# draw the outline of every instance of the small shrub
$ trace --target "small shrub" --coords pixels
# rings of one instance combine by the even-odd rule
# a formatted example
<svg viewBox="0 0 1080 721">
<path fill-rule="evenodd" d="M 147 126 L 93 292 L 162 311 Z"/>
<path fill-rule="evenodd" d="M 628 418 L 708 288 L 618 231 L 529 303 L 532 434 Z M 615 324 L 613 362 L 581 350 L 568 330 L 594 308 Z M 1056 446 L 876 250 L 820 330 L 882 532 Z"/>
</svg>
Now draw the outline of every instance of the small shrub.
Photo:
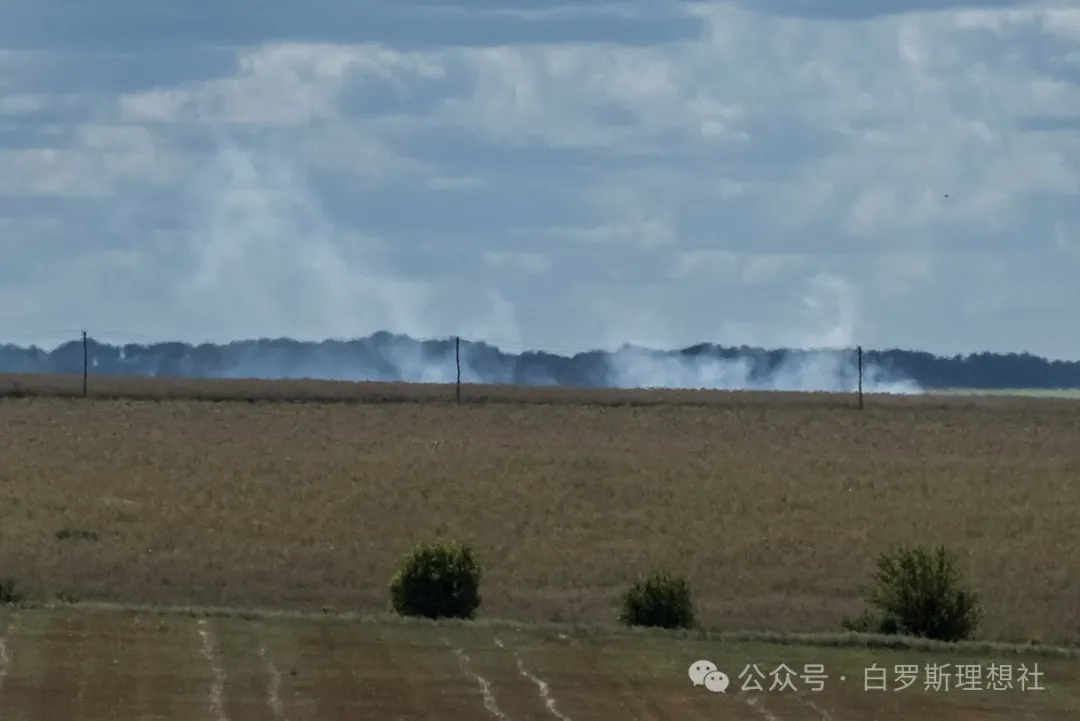
<svg viewBox="0 0 1080 721">
<path fill-rule="evenodd" d="M 17 604 L 24 600 L 24 595 L 16 589 L 14 581 L 10 578 L 0 579 L 0 604 L 10 605 Z"/>
<path fill-rule="evenodd" d="M 56 593 L 56 600 L 64 604 L 75 604 L 79 602 L 78 596 L 70 590 L 62 589 Z"/>
<path fill-rule="evenodd" d="M 97 541 L 99 536 L 95 531 L 82 529 L 62 528 L 55 533 L 56 540 L 74 540 Z"/>
<path fill-rule="evenodd" d="M 665 573 L 658 573 L 646 578 L 639 579 L 624 595 L 621 611 L 619 617 L 620 622 L 629 626 L 659 627 L 668 629 L 693 627 L 695 621 L 690 588 L 686 579 Z"/>
<path fill-rule="evenodd" d="M 982 612 L 977 594 L 965 588 L 955 557 L 940 545 L 932 551 L 920 547 L 904 548 L 879 556 L 873 585 L 868 595 L 868 602 L 878 610 L 878 615 L 867 613 L 851 625 L 865 624 L 871 632 L 901 634 L 949 642 L 967 639 L 973 635 L 982 617 Z"/>
<path fill-rule="evenodd" d="M 467 544 L 455 542 L 420 543 L 406 558 L 403 568 L 396 573 L 390 584 L 391 604 L 392 610 L 400 615 L 424 617 L 431 619 L 446 618 L 472 619 L 481 602 L 479 586 L 483 571 L 472 550 Z"/>
</svg>

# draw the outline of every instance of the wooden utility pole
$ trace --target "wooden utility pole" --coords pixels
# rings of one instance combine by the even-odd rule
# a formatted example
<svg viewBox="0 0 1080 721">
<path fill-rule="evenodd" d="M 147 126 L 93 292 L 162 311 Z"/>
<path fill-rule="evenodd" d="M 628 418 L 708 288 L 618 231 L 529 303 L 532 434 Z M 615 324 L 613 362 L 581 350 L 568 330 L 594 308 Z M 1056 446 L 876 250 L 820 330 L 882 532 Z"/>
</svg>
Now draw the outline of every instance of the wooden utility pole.
<svg viewBox="0 0 1080 721">
<path fill-rule="evenodd" d="M 83 381 L 82 390 L 84 398 L 88 397 L 88 369 L 89 365 L 88 360 L 88 336 L 86 331 L 82 331 L 82 338 L 84 362 L 83 375 Z"/>
<path fill-rule="evenodd" d="M 456 402 L 461 403 L 461 374 L 460 351 L 460 337 L 455 336 L 455 349 L 456 371 Z"/>
<path fill-rule="evenodd" d="M 858 406 L 861 411 L 864 407 L 863 388 L 863 351 L 861 346 L 858 346 L 857 351 L 857 355 L 858 361 L 857 365 L 858 369 Z"/>
</svg>

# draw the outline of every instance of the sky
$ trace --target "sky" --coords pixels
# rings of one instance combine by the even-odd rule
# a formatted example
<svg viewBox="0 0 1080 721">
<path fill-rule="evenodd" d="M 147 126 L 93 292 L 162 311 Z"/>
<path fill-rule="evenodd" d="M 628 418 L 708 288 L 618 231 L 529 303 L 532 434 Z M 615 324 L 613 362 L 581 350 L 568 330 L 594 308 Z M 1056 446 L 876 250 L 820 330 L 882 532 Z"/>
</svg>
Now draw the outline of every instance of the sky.
<svg viewBox="0 0 1080 721">
<path fill-rule="evenodd" d="M 946 354 L 992 350 L 1080 360 L 1080 8 L 1073 2 L 906 0 L 763 0 L 707 3 L 510 0 L 289 0 L 49 0 L 5 0 L 0 6 L 0 341 L 52 346 L 85 329 L 104 342 L 223 341 L 256 337 L 349 338 L 384 330 L 421 337 L 460 335 L 506 348 L 572 351 L 634 343 L 667 348 L 694 344 L 901 347 Z"/>
</svg>

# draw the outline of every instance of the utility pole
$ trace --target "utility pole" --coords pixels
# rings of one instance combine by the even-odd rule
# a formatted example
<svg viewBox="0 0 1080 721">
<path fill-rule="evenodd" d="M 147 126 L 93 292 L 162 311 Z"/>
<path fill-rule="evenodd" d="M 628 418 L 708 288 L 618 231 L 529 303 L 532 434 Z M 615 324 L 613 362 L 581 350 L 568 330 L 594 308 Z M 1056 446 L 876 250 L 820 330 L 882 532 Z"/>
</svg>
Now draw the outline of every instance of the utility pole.
<svg viewBox="0 0 1080 721">
<path fill-rule="evenodd" d="M 460 337 L 455 336 L 455 349 L 456 371 L 456 402 L 461 403 L 461 374 L 460 351 Z"/>
<path fill-rule="evenodd" d="M 83 383 L 82 390 L 84 398 L 88 397 L 88 335 L 86 331 L 82 331 L 82 338 L 84 362 L 83 373 Z"/>
<path fill-rule="evenodd" d="M 863 351 L 861 345 L 857 347 L 858 367 L 858 406 L 861 411 L 864 407 L 863 388 Z"/>
</svg>

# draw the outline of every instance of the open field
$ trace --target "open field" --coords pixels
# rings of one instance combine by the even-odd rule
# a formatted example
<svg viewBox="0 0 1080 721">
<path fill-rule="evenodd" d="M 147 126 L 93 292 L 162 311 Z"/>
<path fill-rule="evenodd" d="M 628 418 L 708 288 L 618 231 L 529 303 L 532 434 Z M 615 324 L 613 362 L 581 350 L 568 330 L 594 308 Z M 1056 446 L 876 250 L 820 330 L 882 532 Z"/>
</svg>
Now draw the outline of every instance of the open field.
<svg viewBox="0 0 1080 721">
<path fill-rule="evenodd" d="M 0 717 L 8 721 L 111 721 L 115 719 L 168 719 L 172 721 L 383 721 L 387 719 L 599 721 L 623 720 L 852 721 L 873 718 L 883 721 L 970 721 L 1071 719 L 1080 707 L 1080 659 L 1049 654 L 1008 653 L 975 647 L 953 652 L 783 645 L 694 634 L 634 633 L 609 630 L 510 626 L 506 624 L 412 623 L 315 618 L 241 618 L 76 609 L 9 611 L 0 614 Z M 692 686 L 686 670 L 697 660 L 711 660 L 732 679 L 727 694 Z M 1012 682 L 995 690 L 988 676 L 992 663 L 1009 670 Z M 940 665 L 946 678 L 937 691 L 927 686 L 929 664 Z M 809 664 L 826 676 L 818 690 L 803 676 Z M 959 667 L 975 668 L 980 678 L 958 687 Z M 752 690 L 743 669 L 756 664 L 761 691 Z M 905 681 L 903 665 L 918 666 Z"/>
<path fill-rule="evenodd" d="M 1080 659 L 1047 643 L 1074 643 L 1080 630 L 1077 542 L 1080 535 L 1080 413 L 1074 400 L 1004 397 L 870 397 L 861 413 L 850 396 L 464 387 L 466 403 L 454 404 L 452 386 L 92 379 L 100 396 L 89 399 L 47 397 L 81 390 L 81 379 L 0 379 L 0 556 L 0 571 L 39 601 L 59 594 L 97 601 L 326 611 L 318 616 L 230 612 L 210 615 L 107 609 L 92 604 L 0 610 L 0 718 L 13 720 L 204 719 L 210 721 L 368 719 L 607 721 L 611 719 L 781 721 L 1067 719 L 1080 709 Z M 901 541 L 943 542 L 959 553 L 988 610 L 982 638 L 1043 642 L 1012 652 L 986 645 L 934 651 L 839 646 L 840 635 L 817 637 L 818 647 L 746 634 L 633 633 L 612 628 L 619 593 L 641 572 L 663 569 L 689 575 L 702 625 L 740 631 L 835 632 L 843 616 L 856 614 L 875 553 Z M 528 622 L 573 622 L 574 627 L 347 620 L 336 611 L 381 612 L 387 607 L 387 581 L 407 548 L 436 534 L 468 539 L 486 566 L 481 616 Z M 783 663 L 795 671 L 795 691 L 742 692 L 739 672 L 754 662 L 767 675 Z M 978 666 L 984 689 L 992 662 L 1014 671 L 1011 690 L 958 690 L 957 664 Z M 712 660 L 733 679 L 727 695 L 692 687 L 686 668 L 699 659 Z M 950 664 L 949 691 L 925 690 L 929 663 Z M 821 664 L 830 678 L 818 693 L 798 677 L 806 664 Z M 866 690 L 865 670 L 873 664 L 887 672 L 889 691 Z M 914 687 L 896 692 L 896 665 L 918 665 Z M 1019 688 L 1020 668 L 1037 669 L 1039 690 Z"/>
<path fill-rule="evenodd" d="M 0 571 L 40 598 L 63 590 L 83 599 L 136 603 L 375 611 L 386 609 L 388 579 L 410 545 L 439 533 L 472 541 L 486 567 L 481 614 L 525 621 L 612 622 L 621 591 L 640 573 L 660 568 L 689 575 L 703 624 L 722 628 L 809 632 L 836 630 L 842 618 L 862 611 L 860 592 L 877 552 L 903 541 L 942 542 L 957 551 L 987 606 L 983 638 L 1072 643 L 1080 633 L 1080 502 L 1080 419 L 1075 402 L 1037 399 L 872 399 L 863 413 L 825 397 L 714 393 L 707 404 L 611 405 L 482 403 L 319 404 L 9 398 L 0 404 Z"/>
<path fill-rule="evenodd" d="M 968 389 L 958 388 L 956 389 L 935 389 L 932 394 L 939 395 L 990 396 L 1016 396 L 1046 398 L 1080 398 L 1080 389 L 1072 388 L 1019 388 L 997 389 Z"/>
<path fill-rule="evenodd" d="M 303 379 L 287 380 L 162 378 L 92 375 L 87 378 L 88 395 L 96 399 L 155 400 L 186 400 L 355 404 L 456 403 L 456 390 L 454 384 L 332 381 Z M 668 404 L 724 406 L 790 404 L 847 407 L 858 406 L 856 393 L 730 391 L 678 389 L 604 389 L 476 384 L 461 384 L 461 402 L 471 404 L 508 403 L 632 406 Z M 1014 407 L 1019 397 L 1066 403 L 1080 396 L 1080 389 L 1001 389 L 997 390 L 938 389 L 919 396 L 866 394 L 866 402 L 878 407 L 918 408 L 966 405 L 988 408 Z M 82 398 L 83 376 L 0 373 L 0 398 Z"/>
</svg>

